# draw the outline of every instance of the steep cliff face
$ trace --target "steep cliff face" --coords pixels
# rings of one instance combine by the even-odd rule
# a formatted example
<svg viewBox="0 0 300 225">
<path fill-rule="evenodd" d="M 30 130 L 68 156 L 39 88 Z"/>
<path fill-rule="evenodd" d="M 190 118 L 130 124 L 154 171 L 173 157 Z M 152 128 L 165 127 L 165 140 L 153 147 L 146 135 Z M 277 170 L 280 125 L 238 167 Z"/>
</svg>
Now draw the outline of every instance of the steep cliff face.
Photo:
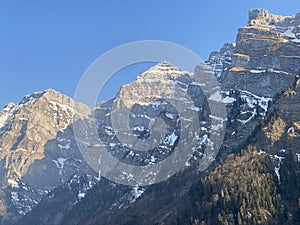
<svg viewBox="0 0 300 225">
<path fill-rule="evenodd" d="M 294 83 L 297 75 L 299 75 L 300 66 L 300 42 L 299 35 L 300 13 L 293 16 L 286 17 L 282 16 L 274 15 L 263 9 L 258 9 L 249 11 L 249 20 L 248 25 L 239 29 L 234 50 L 231 56 L 231 68 L 225 67 L 219 76 L 224 77 L 222 84 L 225 89 L 236 89 L 248 91 L 259 96 L 269 97 L 273 97 L 278 91 L 285 90 Z M 228 58 L 228 56 L 223 54 L 223 57 Z M 226 63 L 226 59 L 221 61 Z M 210 62 L 213 61 L 211 57 Z"/>
<path fill-rule="evenodd" d="M 259 127 L 258 121 L 265 116 L 270 104 L 279 93 L 295 86 L 299 76 L 300 55 L 299 50 L 298 28 L 300 21 L 299 14 L 292 16 L 281 16 L 272 14 L 263 9 L 249 10 L 249 20 L 248 25 L 239 29 L 235 44 L 225 44 L 219 52 L 213 52 L 210 57 L 207 63 L 212 69 L 220 81 L 226 97 L 225 99 L 228 104 L 228 109 L 229 123 L 227 127 L 227 139 L 224 144 L 226 149 L 234 149 L 238 147 L 245 146 Z"/>
<path fill-rule="evenodd" d="M 82 163 L 82 158 L 76 147 L 74 139 L 71 132 L 70 125 L 79 118 L 85 118 L 90 114 L 91 110 L 86 106 L 82 104 L 74 102 L 72 99 L 53 90 L 48 90 L 27 96 L 18 104 L 9 103 L 0 113 L 0 135 L 1 167 L 1 187 L 6 193 L 6 199 L 4 205 L 7 205 L 7 210 L 1 215 L 8 214 L 25 214 L 29 210 L 40 200 L 43 195 L 53 188 L 69 179 L 80 167 Z M 73 113 L 73 108 L 75 103 L 79 111 Z"/>
<path fill-rule="evenodd" d="M 288 150 L 292 153 L 295 160 L 300 162 L 298 155 L 300 155 L 300 152 L 298 148 L 300 139 L 299 133 L 300 125 L 299 121 L 300 121 L 299 111 L 300 109 L 300 90 L 299 81 L 296 84 L 287 90 L 277 95 L 276 95 L 274 104 L 270 107 L 268 117 L 261 123 L 262 129 L 257 135 L 257 146 L 261 149 L 275 155 L 280 155 L 281 157 L 285 157 L 284 153 Z"/>
<path fill-rule="evenodd" d="M 224 79 L 224 75 L 227 73 L 230 68 L 232 64 L 232 59 L 236 44 L 234 43 L 227 43 L 219 50 L 221 51 L 213 51 L 210 55 L 208 61 L 206 62 L 211 68 L 213 72 L 214 70 L 215 75 L 220 82 Z"/>
<path fill-rule="evenodd" d="M 0 146 L 1 156 L 5 163 L 7 182 L 12 185 L 17 185 L 17 179 L 23 177 L 28 170 L 29 166 L 37 160 L 42 160 L 45 156 L 45 145 L 48 141 L 56 138 L 58 132 L 62 132 L 73 122 L 73 107 L 76 103 L 70 98 L 52 90 L 48 90 L 43 92 L 33 94 L 24 98 L 21 103 L 17 105 L 9 104 L 1 111 L 3 122 L 1 128 Z M 90 113 L 90 109 L 82 104 L 80 112 L 76 112 L 74 119 L 76 120 L 80 117 L 85 117 Z"/>
<path fill-rule="evenodd" d="M 207 114 L 208 109 L 205 101 L 205 97 L 198 83 L 196 83 L 192 73 L 182 70 L 166 62 L 162 62 L 139 75 L 135 81 L 122 87 L 115 99 L 96 106 L 95 112 L 99 136 L 111 153 L 117 158 L 130 164 L 139 165 L 148 165 L 159 162 L 169 156 L 177 145 L 180 138 L 180 127 L 184 124 L 184 120 L 189 122 L 191 118 L 184 115 L 190 116 L 194 113 L 199 117 L 200 121 L 208 119 Z M 187 106 L 179 117 L 175 102 L 179 105 L 183 105 Z M 197 146 L 199 151 L 195 151 L 195 155 L 201 156 L 201 146 Z M 203 125 L 203 130 L 209 127 L 209 123 Z M 189 110 L 193 113 L 188 114 L 183 112 Z M 138 151 L 144 147 L 148 151 Z M 117 111 L 117 118 L 112 116 Z M 199 138 L 203 137 L 204 131 L 199 136 Z M 190 137 L 190 141 L 195 138 Z M 128 124 L 125 123 L 128 118 Z M 141 144 L 139 140 L 143 141 Z"/>
</svg>

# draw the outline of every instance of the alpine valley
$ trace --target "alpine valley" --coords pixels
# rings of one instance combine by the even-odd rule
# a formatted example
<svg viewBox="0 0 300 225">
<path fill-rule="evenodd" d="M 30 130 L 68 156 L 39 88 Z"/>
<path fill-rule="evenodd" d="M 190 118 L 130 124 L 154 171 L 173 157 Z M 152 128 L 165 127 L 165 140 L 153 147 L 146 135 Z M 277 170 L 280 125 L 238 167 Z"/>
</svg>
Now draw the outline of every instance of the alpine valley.
<svg viewBox="0 0 300 225">
<path fill-rule="evenodd" d="M 212 52 L 209 58 L 204 64 L 197 66 L 195 71 L 185 71 L 167 62 L 161 62 L 138 75 L 135 81 L 122 87 L 115 98 L 100 103 L 93 109 L 51 89 L 25 96 L 19 104 L 9 103 L 0 112 L 0 219 L 0 224 L 7 225 L 139 225 L 158 225 L 251 224 L 300 224 L 300 27 L 300 13 L 292 16 L 274 15 L 263 9 L 249 10 L 249 24 L 239 29 L 235 43 L 227 43 L 218 51 Z M 197 143 L 183 169 L 165 181 L 147 186 L 128 186 L 113 182 L 101 176 L 101 171 L 95 172 L 82 156 L 79 148 L 89 149 L 93 142 L 81 142 L 75 139 L 73 128 L 76 123 L 95 119 L 97 127 L 96 131 L 104 146 L 114 157 L 123 162 L 134 165 L 150 165 L 162 161 L 173 153 L 175 148 L 185 143 L 181 142 L 182 137 L 189 138 L 191 134 L 179 133 L 184 123 L 179 121 L 178 114 L 171 104 L 163 100 L 164 96 L 171 96 L 175 89 L 177 99 L 188 95 L 190 99 L 181 101 L 194 104 L 189 110 L 198 115 L 200 131 L 196 136 Z M 134 151 L 132 146 L 123 145 L 117 137 L 111 121 L 113 107 L 130 109 L 129 123 L 132 135 L 141 139 L 146 139 L 156 133 L 151 131 L 150 126 L 165 130 L 165 136 L 153 138 L 159 144 L 151 150 L 142 152 Z M 212 125 L 208 101 L 195 77 L 196 71 L 207 68 L 207 72 L 216 77 L 222 90 L 220 102 L 226 105 L 227 119 Z M 212 144 L 210 130 L 217 130 L 226 125 L 224 140 L 215 160 L 203 171 L 198 168 L 199 162 L 205 155 L 207 146 Z M 179 120 L 194 122 L 189 117 L 183 117 Z M 131 179 L 128 173 L 121 179 Z"/>
</svg>

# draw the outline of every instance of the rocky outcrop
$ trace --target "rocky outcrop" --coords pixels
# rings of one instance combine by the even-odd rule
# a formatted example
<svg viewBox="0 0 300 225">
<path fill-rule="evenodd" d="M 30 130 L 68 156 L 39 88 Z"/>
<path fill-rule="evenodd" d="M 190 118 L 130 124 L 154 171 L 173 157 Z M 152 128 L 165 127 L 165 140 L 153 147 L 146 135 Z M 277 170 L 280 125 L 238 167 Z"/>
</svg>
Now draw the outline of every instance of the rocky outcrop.
<svg viewBox="0 0 300 225">
<path fill-rule="evenodd" d="M 210 54 L 209 59 L 206 63 L 211 67 L 211 69 L 215 74 L 215 75 L 221 83 L 224 78 L 225 72 L 229 70 L 231 66 L 232 62 L 232 56 L 234 52 L 235 48 L 235 43 L 227 43 L 219 50 L 221 51 L 214 51 Z"/>
<path fill-rule="evenodd" d="M 258 121 L 264 118 L 271 103 L 278 94 L 284 92 L 292 98 L 296 98 L 293 88 L 296 84 L 299 76 L 300 62 L 300 40 L 297 34 L 300 21 L 299 14 L 292 16 L 281 16 L 272 14 L 263 9 L 249 10 L 249 20 L 248 25 L 239 29 L 235 45 L 226 44 L 219 52 L 213 52 L 206 63 L 210 66 L 221 83 L 225 98 L 224 100 L 228 105 L 228 121 L 226 134 L 227 138 L 222 146 L 226 149 L 235 149 L 247 145 L 259 127 Z M 220 153 L 226 156 L 228 152 L 224 149 Z M 292 107 L 299 108 L 294 103 Z M 290 107 L 289 103 L 286 107 Z"/>
<path fill-rule="evenodd" d="M 268 116 L 262 124 L 262 131 L 257 134 L 258 145 L 261 149 L 274 154 L 281 154 L 287 149 L 292 152 L 296 162 L 299 152 L 298 147 L 300 143 L 300 118 L 299 114 L 300 106 L 300 87 L 298 81 L 297 84 L 290 89 L 277 95 L 276 95 L 274 104 L 270 107 Z"/>
<path fill-rule="evenodd" d="M 224 77 L 223 85 L 224 89 L 236 89 L 248 91 L 259 96 L 272 97 L 279 91 L 288 89 L 295 81 L 297 75 L 299 75 L 300 67 L 300 41 L 298 33 L 298 26 L 300 23 L 300 14 L 289 17 L 274 15 L 263 9 L 258 9 L 249 11 L 249 22 L 248 26 L 243 27 L 238 30 L 235 49 L 232 55 L 232 62 L 229 69 L 224 69 L 221 76 Z"/>
</svg>

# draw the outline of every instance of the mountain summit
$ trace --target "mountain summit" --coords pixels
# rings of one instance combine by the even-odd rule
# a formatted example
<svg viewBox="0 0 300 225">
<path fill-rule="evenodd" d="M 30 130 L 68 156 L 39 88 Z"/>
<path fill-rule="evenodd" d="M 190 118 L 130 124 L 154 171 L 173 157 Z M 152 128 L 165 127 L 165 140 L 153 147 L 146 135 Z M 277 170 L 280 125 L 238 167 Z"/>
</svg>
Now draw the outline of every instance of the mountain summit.
<svg viewBox="0 0 300 225">
<path fill-rule="evenodd" d="M 223 89 L 235 89 L 246 90 L 259 96 L 272 97 L 277 93 L 290 87 L 296 80 L 300 70 L 300 35 L 299 37 L 300 14 L 288 17 L 280 16 L 272 14 L 265 10 L 261 9 L 249 11 L 249 24 L 239 29 L 238 32 L 235 45 L 229 48 L 227 43 L 221 50 L 228 49 L 222 54 L 213 53 L 210 58 L 209 63 L 212 67 L 217 69 L 215 71 L 222 82 Z M 219 68 L 224 68 L 223 72 Z"/>
<path fill-rule="evenodd" d="M 58 132 L 63 131 L 73 122 L 73 108 L 74 104 L 80 105 L 79 103 L 75 103 L 72 99 L 53 90 L 49 89 L 42 92 L 37 92 L 31 95 L 24 97 L 20 104 L 15 105 L 9 104 L 1 111 L 2 125 L 0 129 L 1 134 L 0 138 L 2 157 L 5 162 L 5 167 L 7 171 L 6 175 L 8 183 L 13 185 L 17 185 L 17 179 L 22 177 L 27 171 L 29 166 L 36 160 L 40 160 L 45 157 L 45 144 L 50 140 L 56 138 Z M 90 113 L 90 109 L 82 104 L 80 106 L 81 111 L 74 114 L 74 118 L 85 117 Z"/>
<path fill-rule="evenodd" d="M 168 78 L 175 79 L 185 74 L 191 74 L 191 72 L 181 70 L 176 66 L 175 66 L 168 62 L 164 61 L 164 62 L 159 63 L 139 75 L 138 78 L 147 76 L 148 79 L 153 78 L 153 79 L 157 79 L 158 76 L 160 76 Z"/>
<path fill-rule="evenodd" d="M 7 194 L 7 199 L 12 198 L 12 205 L 5 206 L 2 213 L 14 213 L 15 209 L 20 215 L 25 213 L 40 200 L 44 193 L 62 183 L 62 178 L 69 179 L 70 175 L 62 174 L 63 167 L 67 168 L 69 163 L 74 165 L 75 158 L 81 159 L 79 152 L 76 154 L 67 151 L 74 145 L 68 138 L 71 138 L 67 131 L 72 123 L 79 118 L 85 118 L 92 112 L 89 108 L 56 91 L 50 89 L 25 96 L 19 104 L 9 103 L 0 113 L 0 125 L 1 177 L 0 183 L 2 188 Z M 8 193 L 11 188 L 15 188 L 14 195 Z M 66 139 L 58 138 L 64 131 Z M 74 105 L 80 111 L 74 112 L 73 109 Z M 53 140 L 57 140 L 55 144 L 50 144 Z M 69 172 L 73 174 L 75 170 Z M 3 198 L 2 201 L 6 202 Z"/>
</svg>

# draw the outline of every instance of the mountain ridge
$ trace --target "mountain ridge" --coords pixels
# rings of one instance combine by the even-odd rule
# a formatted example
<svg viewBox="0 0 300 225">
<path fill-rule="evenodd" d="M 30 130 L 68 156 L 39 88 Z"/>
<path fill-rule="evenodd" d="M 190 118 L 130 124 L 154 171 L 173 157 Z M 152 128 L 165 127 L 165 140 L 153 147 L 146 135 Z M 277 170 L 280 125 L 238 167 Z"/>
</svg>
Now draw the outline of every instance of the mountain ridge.
<svg viewBox="0 0 300 225">
<path fill-rule="evenodd" d="M 249 25 L 239 29 L 235 44 L 227 44 L 218 52 L 213 52 L 206 63 L 215 74 L 222 88 L 222 102 L 227 104 L 227 124 L 224 142 L 216 159 L 207 170 L 199 173 L 197 161 L 205 154 L 205 146 L 211 141 L 207 130 L 216 128 L 209 123 L 209 108 L 200 87 L 193 83 L 193 73 L 184 71 L 166 62 L 160 63 L 139 75 L 135 81 L 122 87 L 115 98 L 97 105 L 92 113 L 89 108 L 83 109 L 84 121 L 89 122 L 89 115 L 95 116 L 98 135 L 108 151 L 120 161 L 135 165 L 150 165 L 162 160 L 171 153 L 178 144 L 180 138 L 176 112 L 172 107 L 165 104 L 161 99 L 165 96 L 171 97 L 174 85 L 179 85 L 179 93 L 190 96 L 201 121 L 201 132 L 197 135 L 198 143 L 192 156 L 183 169 L 164 182 L 144 187 L 130 187 L 112 182 L 91 170 L 84 161 L 72 135 L 72 121 L 63 121 L 51 120 L 55 125 L 55 137 L 48 138 L 43 151 L 44 157 L 32 164 L 24 178 L 19 179 L 17 174 L 11 179 L 18 184 L 13 188 L 9 187 L 0 194 L 1 202 L 5 202 L 3 195 L 10 195 L 18 216 L 9 220 L 15 212 L 0 204 L 0 211 L 4 217 L 3 224 L 11 224 L 18 220 L 17 224 L 86 224 L 194 224 L 280 224 L 285 223 L 296 224 L 300 221 L 299 212 L 300 197 L 299 162 L 300 152 L 296 149 L 299 145 L 300 129 L 298 112 L 300 91 L 299 84 L 300 54 L 296 27 L 300 20 L 298 15 L 287 17 L 274 15 L 263 9 L 249 11 Z M 144 155 L 139 155 L 129 147 L 123 145 L 115 135 L 116 131 L 111 123 L 111 111 L 115 104 L 118 108 L 127 107 L 131 108 L 129 119 L 132 136 L 147 139 L 150 132 L 149 125 L 158 116 L 161 124 L 166 123 L 166 135 L 162 138 L 163 144 Z M 41 97 L 46 94 L 58 98 L 61 104 L 46 101 L 50 113 L 45 117 L 53 119 L 53 112 L 61 111 L 61 119 L 71 118 L 69 112 L 62 104 L 72 105 L 70 98 L 63 98 L 57 91 L 50 90 L 25 97 L 22 104 L 31 105 L 35 95 Z M 25 189 L 43 191 L 39 196 L 33 190 L 30 202 Z M 22 133 L 22 122 L 14 126 L 18 132 Z M 21 141 L 14 141 L 9 150 L 15 150 L 12 145 L 20 146 Z M 6 107 L 8 112 L 17 105 L 10 104 Z M 92 148 L 82 142 L 79 147 Z M 0 143 L 3 135 L 0 128 Z M 5 178 L 6 170 L 0 174 Z M 176 140 L 169 137 L 176 135 Z M 11 174 L 16 173 L 12 167 Z M 47 174 L 47 180 L 42 178 Z M 42 111 L 46 108 L 43 104 Z M 46 168 L 43 172 L 40 168 Z"/>
</svg>

